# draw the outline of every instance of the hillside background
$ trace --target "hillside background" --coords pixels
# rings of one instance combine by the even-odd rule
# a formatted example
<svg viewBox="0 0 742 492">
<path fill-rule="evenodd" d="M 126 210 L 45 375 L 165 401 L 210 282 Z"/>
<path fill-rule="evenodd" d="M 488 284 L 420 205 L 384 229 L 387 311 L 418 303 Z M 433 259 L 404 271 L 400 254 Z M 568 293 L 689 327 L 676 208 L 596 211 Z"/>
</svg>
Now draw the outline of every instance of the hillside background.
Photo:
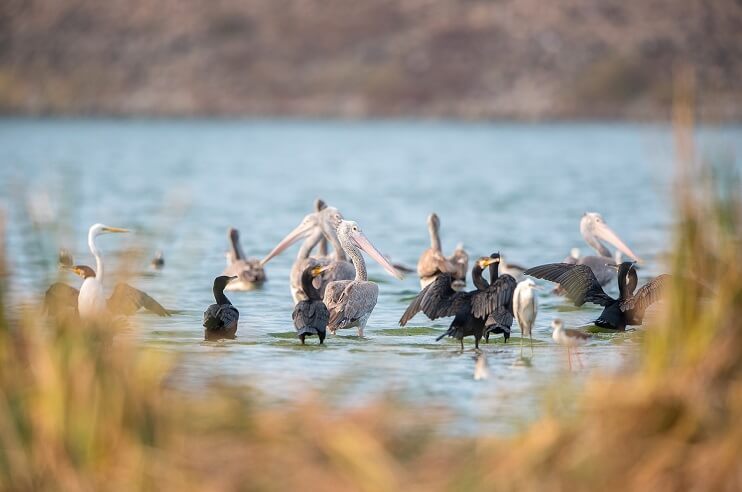
<svg viewBox="0 0 742 492">
<path fill-rule="evenodd" d="M 373 117 L 382 116 L 542 119 L 569 118 L 666 119 L 672 94 L 672 72 L 682 65 L 695 67 L 699 114 L 707 120 L 742 120 L 742 1 L 662 0 L 633 1 L 611 0 L 440 0 L 3 0 L 0 4 L 0 113 L 14 114 L 191 116 L 198 115 L 243 116 Z"/>
</svg>

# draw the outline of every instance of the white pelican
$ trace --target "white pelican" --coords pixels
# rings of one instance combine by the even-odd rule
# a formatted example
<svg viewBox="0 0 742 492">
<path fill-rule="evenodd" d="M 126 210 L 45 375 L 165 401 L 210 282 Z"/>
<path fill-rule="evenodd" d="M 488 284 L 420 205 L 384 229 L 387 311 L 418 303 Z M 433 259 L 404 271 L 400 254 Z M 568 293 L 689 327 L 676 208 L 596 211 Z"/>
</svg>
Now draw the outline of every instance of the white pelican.
<svg viewBox="0 0 742 492">
<path fill-rule="evenodd" d="M 337 228 L 337 237 L 343 249 L 352 262 L 355 269 L 355 278 L 351 280 L 342 280 L 330 282 L 326 287 L 324 295 L 324 302 L 330 313 L 328 327 L 331 333 L 335 334 L 338 329 L 344 329 L 356 326 L 358 330 L 358 336 L 362 337 L 368 320 L 376 304 L 379 290 L 377 284 L 368 281 L 366 265 L 360 250 L 363 250 L 393 276 L 399 279 L 404 277 L 372 244 L 354 221 L 341 220 Z M 330 267 L 322 267 L 323 271 Z"/>
<path fill-rule="evenodd" d="M 346 260 L 346 256 L 338 239 L 336 229 L 343 217 L 335 207 L 326 207 L 318 212 L 314 212 L 305 216 L 298 226 L 283 238 L 260 263 L 264 265 L 300 239 L 304 239 L 290 272 L 290 289 L 295 304 L 301 300 L 306 300 L 306 296 L 301 287 L 301 275 L 308 266 L 319 266 L 328 267 L 323 270 L 323 274 L 315 279 L 315 284 L 323 296 L 327 284 L 332 281 L 339 280 L 349 280 L 354 278 L 355 272 L 353 265 Z M 333 254 L 329 257 L 322 257 L 312 256 L 312 251 L 324 237 L 333 245 Z"/>
<path fill-rule="evenodd" d="M 83 283 L 79 291 L 62 283 L 55 283 L 48 289 L 46 294 L 47 308 L 52 315 L 56 315 L 66 308 L 73 311 L 76 303 L 78 313 L 81 318 L 92 319 L 108 315 L 132 315 L 142 307 L 161 316 L 170 316 L 169 312 L 147 294 L 123 283 L 117 284 L 110 298 L 105 297 L 103 283 L 105 271 L 101 254 L 95 242 L 97 236 L 110 233 L 125 233 L 130 231 L 125 229 L 106 226 L 102 224 L 96 224 L 90 227 L 88 235 L 88 246 L 96 261 L 96 269 L 83 265 L 71 267 L 72 271 L 83 278 Z"/>
<path fill-rule="evenodd" d="M 229 228 L 227 232 L 228 239 L 230 243 L 230 249 L 227 255 L 227 265 L 222 274 L 222 276 L 237 277 L 227 285 L 225 290 L 232 291 L 245 291 L 254 289 L 261 286 L 266 280 L 265 272 L 260 260 L 253 258 L 247 258 L 243 251 L 240 243 L 238 230 L 234 228 Z"/>
<path fill-rule="evenodd" d="M 538 288 L 533 279 L 527 279 L 518 283 L 513 295 L 513 311 L 521 331 L 521 359 L 523 348 L 523 336 L 529 335 L 531 352 L 531 356 L 533 356 L 532 329 L 534 323 L 538 312 L 538 302 L 534 290 Z"/>
<path fill-rule="evenodd" d="M 568 257 L 563 260 L 564 263 L 586 265 L 590 267 L 602 287 L 612 281 L 616 275 L 616 269 L 611 267 L 620 256 L 614 256 L 601 240 L 605 241 L 613 245 L 620 252 L 639 262 L 643 262 L 621 239 L 606 223 L 600 214 L 595 212 L 586 212 L 580 220 L 580 232 L 587 244 L 597 252 L 598 256 L 588 256 L 580 257 L 579 249 L 573 248 Z"/>
<path fill-rule="evenodd" d="M 224 294 L 225 287 L 237 277 L 231 276 L 220 276 L 215 278 L 213 285 L 213 291 L 215 303 L 210 305 L 203 314 L 203 325 L 205 329 L 205 339 L 230 338 L 234 338 L 237 328 L 239 317 L 239 312 Z"/>
<path fill-rule="evenodd" d="M 306 336 L 318 335 L 319 339 L 319 343 L 323 344 L 326 334 L 326 329 L 329 318 L 329 313 L 323 301 L 319 291 L 313 282 L 314 278 L 321 275 L 322 267 L 318 266 L 309 266 L 303 271 L 301 281 L 302 289 L 307 299 L 297 303 L 292 314 L 292 318 L 299 338 L 304 346 Z"/>
</svg>

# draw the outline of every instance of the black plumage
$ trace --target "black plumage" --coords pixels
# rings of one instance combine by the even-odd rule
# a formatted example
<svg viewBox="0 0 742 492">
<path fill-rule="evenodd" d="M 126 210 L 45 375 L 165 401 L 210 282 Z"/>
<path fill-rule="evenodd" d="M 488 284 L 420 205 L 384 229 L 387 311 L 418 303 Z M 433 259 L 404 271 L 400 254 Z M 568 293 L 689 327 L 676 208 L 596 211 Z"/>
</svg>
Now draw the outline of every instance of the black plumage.
<svg viewBox="0 0 742 492">
<path fill-rule="evenodd" d="M 234 338 L 237 328 L 239 317 L 239 312 L 224 294 L 224 289 L 228 283 L 236 277 L 224 276 L 220 276 L 215 278 L 213 286 L 213 291 L 215 303 L 209 306 L 204 313 L 203 318 L 203 326 L 206 328 L 205 333 L 206 338 Z"/>
<path fill-rule="evenodd" d="M 303 300 L 296 304 L 292 316 L 297 335 L 303 345 L 307 336 L 317 335 L 319 338 L 319 343 L 323 344 L 326 334 L 326 330 L 330 314 L 322 299 L 320 292 L 314 285 L 313 281 L 315 277 L 321 275 L 321 266 L 309 266 L 303 271 L 301 279 L 301 286 L 308 300 Z"/>
<path fill-rule="evenodd" d="M 500 261 L 499 254 L 494 254 L 489 258 L 480 258 L 475 264 L 472 270 L 472 280 L 477 289 L 469 292 L 457 292 L 450 286 L 455 279 L 451 273 L 440 274 L 434 282 L 425 287 L 411 303 L 400 320 L 400 325 L 404 326 L 414 315 L 421 311 L 432 320 L 443 317 L 455 316 L 448 330 L 436 340 L 449 336 L 459 339 L 463 347 L 463 338 L 467 336 L 475 336 L 475 347 L 478 348 L 479 340 L 488 332 L 504 332 L 509 339 L 509 327 L 512 323 L 512 297 L 516 284 L 515 279 L 509 275 L 497 276 L 497 265 Z M 482 276 L 484 268 L 494 265 L 490 272 L 492 282 L 488 283 Z M 507 319 L 509 315 L 510 320 L 508 325 Z"/>
<path fill-rule="evenodd" d="M 566 292 L 569 299 L 578 307 L 587 302 L 603 306 L 604 310 L 594 323 L 599 327 L 622 330 L 631 325 L 641 325 L 647 308 L 652 304 L 662 298 L 663 290 L 672 276 L 666 274 L 660 275 L 634 292 L 639 282 L 633 262 L 623 262 L 618 267 L 618 281 L 619 297 L 615 299 L 605 293 L 590 267 L 586 265 L 575 265 L 563 263 L 546 264 L 526 270 L 524 274 L 558 283 Z"/>
</svg>

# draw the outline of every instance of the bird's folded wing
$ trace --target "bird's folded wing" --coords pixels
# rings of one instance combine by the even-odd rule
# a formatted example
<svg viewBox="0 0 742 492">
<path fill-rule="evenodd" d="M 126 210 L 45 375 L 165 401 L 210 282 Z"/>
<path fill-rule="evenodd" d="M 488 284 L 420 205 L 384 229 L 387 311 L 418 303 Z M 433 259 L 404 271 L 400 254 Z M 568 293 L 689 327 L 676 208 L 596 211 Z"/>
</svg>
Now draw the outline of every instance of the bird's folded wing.
<svg viewBox="0 0 742 492">
<path fill-rule="evenodd" d="M 516 280 L 508 274 L 499 276 L 486 290 L 474 293 L 472 299 L 472 313 L 476 318 L 485 319 L 496 310 L 500 308 L 504 308 L 512 312 L 512 298 L 517 285 Z"/>
<path fill-rule="evenodd" d="M 574 302 L 574 306 L 580 306 L 587 302 L 605 306 L 615 301 L 604 292 L 591 269 L 585 265 L 574 265 L 563 263 L 552 263 L 531 268 L 525 271 L 524 274 L 558 283 L 567 293 L 567 297 Z"/>
</svg>

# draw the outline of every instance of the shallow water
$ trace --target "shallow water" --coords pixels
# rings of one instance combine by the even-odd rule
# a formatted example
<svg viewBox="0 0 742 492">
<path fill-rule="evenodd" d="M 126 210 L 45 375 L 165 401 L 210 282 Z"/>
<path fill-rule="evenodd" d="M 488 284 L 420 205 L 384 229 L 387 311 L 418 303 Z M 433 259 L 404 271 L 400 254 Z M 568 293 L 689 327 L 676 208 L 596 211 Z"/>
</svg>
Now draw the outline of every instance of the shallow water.
<svg viewBox="0 0 742 492">
<path fill-rule="evenodd" d="M 236 341 L 203 342 L 201 311 L 211 302 L 211 281 L 223 270 L 228 226 L 241 229 L 243 247 L 250 257 L 264 255 L 311 210 L 313 199 L 321 197 L 358 223 L 381 251 L 412 267 L 427 244 L 426 215 L 435 210 L 441 217 L 444 252 L 463 242 L 472 258 L 499 250 L 510 261 L 530 266 L 560 260 L 576 245 L 587 251 L 577 226 L 584 211 L 597 211 L 646 262 L 639 274 L 643 280 L 662 272 L 661 256 L 668 250 L 671 221 L 672 138 L 669 127 L 622 124 L 479 124 L 436 122 L 405 122 L 49 120 L 0 119 L 0 202 L 8 211 L 8 247 L 14 281 L 11 292 L 15 299 L 37 298 L 56 277 L 76 286 L 79 280 L 56 271 L 56 251 L 61 245 L 72 250 L 79 264 L 93 261 L 85 246 L 86 229 L 95 221 L 136 230 L 132 236 L 104 236 L 97 242 L 114 271 L 122 252 L 137 247 L 144 252 L 134 269 L 146 273 L 149 255 L 162 248 L 167 264 L 162 272 L 137 276 L 130 282 L 181 313 L 167 320 L 144 314 L 136 317 L 142 328 L 135 332 L 152 348 L 181 355 L 176 382 L 192 389 L 214 377 L 254 386 L 266 395 L 266 401 L 284 405 L 315 391 L 336 406 L 361 404 L 387 394 L 426 408 L 449 408 L 452 432 L 509 431 L 536 415 L 544 397 L 543 386 L 568 377 L 581 381 L 597 370 L 627 370 L 636 356 L 643 328 L 623 333 L 597 333 L 581 351 L 585 369 L 567 374 L 566 353 L 551 342 L 549 324 L 558 315 L 570 326 L 587 325 L 601 310 L 594 308 L 575 309 L 546 289 L 541 294 L 531 365 L 519 365 L 519 330 L 506 346 L 499 337 L 484 346 L 490 378 L 475 382 L 473 340 L 467 339 L 463 354 L 455 340 L 434 342 L 451 320 L 429 321 L 420 314 L 404 329 L 396 323 L 420 284 L 414 274 L 401 281 L 388 277 L 377 264 L 370 264 L 370 275 L 380 283 L 380 298 L 362 340 L 353 331 L 329 338 L 323 348 L 313 339 L 303 348 L 293 334 L 288 274 L 297 246 L 267 265 L 268 282 L 262 290 L 228 295 L 242 313 Z M 736 159 L 742 149 L 742 128 L 726 127 L 701 131 L 700 152 L 715 158 Z"/>
</svg>

